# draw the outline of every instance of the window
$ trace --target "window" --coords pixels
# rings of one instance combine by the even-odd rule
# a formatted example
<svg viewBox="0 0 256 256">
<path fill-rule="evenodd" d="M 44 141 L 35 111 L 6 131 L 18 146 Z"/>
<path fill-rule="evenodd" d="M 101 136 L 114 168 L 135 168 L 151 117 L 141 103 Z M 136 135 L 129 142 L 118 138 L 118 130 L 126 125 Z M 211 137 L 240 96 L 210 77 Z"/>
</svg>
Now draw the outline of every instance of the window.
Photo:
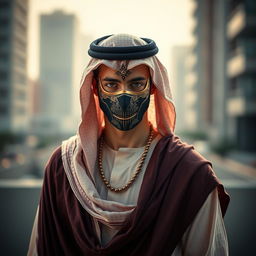
<svg viewBox="0 0 256 256">
<path fill-rule="evenodd" d="M 7 17 L 3 17 L 1 18 L 0 19 L 0 26 L 8 26 L 10 23 L 9 19 Z"/>
<path fill-rule="evenodd" d="M 0 96 L 1 98 L 5 98 L 8 97 L 8 89 L 6 88 L 1 88 L 0 86 Z"/>
<path fill-rule="evenodd" d="M 23 51 L 26 51 L 26 43 L 22 40 L 16 36 L 15 38 L 14 45 L 15 43 L 15 47 L 16 47 Z"/>
<path fill-rule="evenodd" d="M 8 75 L 6 71 L 0 71 L 0 81 L 6 81 L 8 79 Z"/>
<path fill-rule="evenodd" d="M 17 107 L 15 109 L 15 113 L 18 115 L 24 115 L 26 112 L 25 108 L 22 106 Z"/>
<path fill-rule="evenodd" d="M 22 68 L 26 67 L 26 61 L 24 57 L 22 56 L 20 56 L 16 55 L 14 61 L 16 65 Z M 19 78 L 17 79 L 20 79 L 20 75 Z"/>
<path fill-rule="evenodd" d="M 26 100 L 26 94 L 24 90 L 17 90 L 16 96 L 17 94 L 18 99 L 22 100 Z"/>
<path fill-rule="evenodd" d="M 10 2 L 8 1 L 1 1 L 0 4 L 0 8 L 8 8 L 10 6 Z"/>
<path fill-rule="evenodd" d="M 25 7 L 19 2 L 17 0 L 17 6 L 16 4 L 17 10 L 21 15 L 26 17 L 27 15 L 27 11 Z"/>
<path fill-rule="evenodd" d="M 16 72 L 15 75 L 15 82 L 22 84 L 26 84 L 26 76 L 24 74 Z"/>
<path fill-rule="evenodd" d="M 0 103 L 0 116 L 5 116 L 9 114 L 8 108 L 7 105 L 5 105 Z"/>
<path fill-rule="evenodd" d="M 15 24 L 17 26 L 18 30 L 19 30 L 23 33 L 26 33 L 26 27 L 23 23 L 16 19 Z"/>
</svg>

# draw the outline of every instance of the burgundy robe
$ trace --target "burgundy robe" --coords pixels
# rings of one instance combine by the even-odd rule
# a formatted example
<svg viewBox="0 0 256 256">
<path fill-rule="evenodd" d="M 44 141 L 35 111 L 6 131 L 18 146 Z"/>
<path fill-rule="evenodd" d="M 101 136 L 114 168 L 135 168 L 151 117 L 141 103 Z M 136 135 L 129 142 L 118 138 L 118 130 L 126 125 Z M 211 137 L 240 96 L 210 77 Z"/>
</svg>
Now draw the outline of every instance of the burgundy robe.
<svg viewBox="0 0 256 256">
<path fill-rule="evenodd" d="M 184 233 L 211 192 L 217 185 L 223 217 L 224 216 L 229 202 L 229 197 L 212 170 L 211 164 L 194 150 L 192 146 L 182 143 L 178 137 L 172 135 L 161 138 L 154 150 L 146 170 L 139 194 L 137 206 L 128 218 L 124 226 L 106 246 L 101 246 L 97 237 L 92 218 L 82 207 L 72 191 L 63 167 L 60 147 L 54 152 L 46 168 L 43 187 L 41 194 L 38 224 L 38 239 L 37 244 L 38 254 L 43 256 L 58 255 L 84 255 L 88 256 L 105 255 L 124 255 L 170 256 L 181 239 Z"/>
</svg>

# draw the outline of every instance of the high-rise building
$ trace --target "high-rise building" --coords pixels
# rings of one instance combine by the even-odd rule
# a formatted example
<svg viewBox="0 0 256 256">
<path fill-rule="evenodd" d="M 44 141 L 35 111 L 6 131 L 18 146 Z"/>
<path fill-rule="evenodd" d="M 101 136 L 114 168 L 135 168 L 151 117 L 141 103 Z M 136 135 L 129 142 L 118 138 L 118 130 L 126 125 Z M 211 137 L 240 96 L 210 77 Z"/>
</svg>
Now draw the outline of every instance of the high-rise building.
<svg viewBox="0 0 256 256">
<path fill-rule="evenodd" d="M 75 83 L 79 83 L 79 64 L 78 53 L 80 49 L 78 44 L 79 44 L 78 20 L 74 14 L 67 14 L 61 11 L 56 11 L 50 14 L 43 14 L 40 18 L 40 68 L 39 79 L 40 89 L 39 110 L 40 116 L 38 117 L 43 127 L 47 128 L 50 131 L 67 132 L 73 128 L 74 122 L 73 118 L 74 90 Z"/>
<path fill-rule="evenodd" d="M 226 21 L 226 6 L 227 4 L 225 0 L 195 0 L 195 7 L 193 15 L 195 20 L 195 26 L 193 31 L 193 35 L 195 39 L 195 43 L 193 49 L 193 53 L 196 57 L 196 63 L 194 66 L 194 71 L 197 75 L 194 86 L 197 92 L 197 102 L 196 106 L 198 119 L 197 122 L 197 129 L 208 131 L 213 139 L 225 137 L 226 129 L 226 111 L 225 107 L 226 101 L 226 70 L 226 37 L 225 33 Z"/>
<path fill-rule="evenodd" d="M 192 44 L 185 59 L 185 70 L 184 74 L 185 80 L 185 87 L 184 104 L 184 113 L 180 113 L 183 117 L 185 127 L 184 131 L 193 132 L 200 130 L 201 130 L 199 126 L 198 128 L 199 113 L 198 108 L 198 104 L 197 89 L 196 84 L 198 77 L 198 76 L 194 69 L 196 64 L 196 56 L 192 51 Z"/>
<path fill-rule="evenodd" d="M 196 6 L 193 13 L 195 21 L 195 26 L 193 31 L 193 35 L 195 39 L 195 43 L 192 52 L 196 57 L 196 63 L 194 64 L 193 71 L 197 74 L 197 78 L 194 82 L 194 85 L 191 85 L 194 89 L 196 93 L 197 97 L 195 108 L 197 115 L 197 125 L 196 129 L 207 130 L 212 122 L 212 91 L 213 87 L 212 80 L 212 26 L 211 28 L 212 20 L 212 0 L 195 0 Z"/>
<path fill-rule="evenodd" d="M 227 86 L 228 90 L 227 110 L 229 119 L 229 136 L 233 138 L 239 148 L 246 151 L 256 151 L 256 99 L 256 17 L 256 0 L 229 0 L 229 16 L 227 26 L 227 34 L 229 49 L 229 56 L 227 68 L 228 84 Z"/>
<path fill-rule="evenodd" d="M 197 108 L 197 129 L 203 130 L 207 132 L 211 140 L 215 142 L 223 140 L 226 136 L 227 132 L 227 122 L 226 99 L 227 95 L 226 90 L 227 79 L 226 78 L 227 46 L 226 33 L 227 11 L 227 1 L 217 0 L 214 1 L 210 0 L 195 0 L 195 7 L 194 12 L 195 26 L 193 31 L 193 35 L 195 39 L 195 42 L 192 53 L 196 56 L 196 63 L 194 66 L 194 71 L 197 76 L 197 78 L 194 83 L 197 93 L 196 110 Z"/>
<path fill-rule="evenodd" d="M 188 79 L 190 71 L 190 67 L 188 64 L 191 48 L 188 46 L 175 46 L 172 50 L 172 58 L 173 66 L 172 70 L 173 78 L 173 95 L 176 111 L 176 131 L 181 132 L 189 130 L 193 130 L 194 126 L 194 115 L 192 114 L 194 111 L 194 101 L 193 103 L 194 95 L 193 90 L 191 90 L 188 84 Z"/>
<path fill-rule="evenodd" d="M 29 123 L 28 106 L 28 95 L 27 70 L 27 34 L 28 26 L 27 22 L 28 18 L 28 0 L 0 0 L 0 131 L 7 131 L 17 133 L 22 133 L 27 131 Z"/>
<path fill-rule="evenodd" d="M 74 86 L 74 114 L 78 124 L 81 118 L 81 109 L 79 93 L 80 89 L 80 80 L 82 76 L 82 74 L 88 64 L 91 57 L 88 55 L 88 51 L 90 43 L 94 40 L 94 37 L 89 34 L 83 34 L 81 33 L 79 37 L 78 59 L 78 63 L 79 68 L 77 68 L 77 71 L 78 81 Z"/>
<path fill-rule="evenodd" d="M 195 72 L 199 75 L 195 85 L 198 89 L 198 115 L 200 118 L 198 124 L 205 130 L 209 131 L 210 138 L 214 141 L 227 139 L 233 142 L 239 150 L 248 151 L 256 151 L 256 136 L 254 131 L 256 130 L 256 86 L 256 24 L 255 20 L 256 12 L 256 2 L 253 0 L 194 0 L 196 4 L 194 15 L 196 23 L 193 33 L 197 41 L 193 51 L 197 58 L 197 63 L 195 67 Z"/>
</svg>

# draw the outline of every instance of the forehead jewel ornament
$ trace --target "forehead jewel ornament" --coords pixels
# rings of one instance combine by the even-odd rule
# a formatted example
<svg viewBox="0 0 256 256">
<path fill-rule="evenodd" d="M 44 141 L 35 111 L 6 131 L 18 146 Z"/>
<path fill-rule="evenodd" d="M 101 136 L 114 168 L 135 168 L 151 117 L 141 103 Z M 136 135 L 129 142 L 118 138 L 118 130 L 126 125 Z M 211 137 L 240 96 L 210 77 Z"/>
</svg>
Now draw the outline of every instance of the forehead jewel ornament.
<svg viewBox="0 0 256 256">
<path fill-rule="evenodd" d="M 132 72 L 127 69 L 127 64 L 122 64 L 120 68 L 116 73 L 117 75 L 121 76 L 122 80 L 125 80 L 127 76 Z"/>
</svg>

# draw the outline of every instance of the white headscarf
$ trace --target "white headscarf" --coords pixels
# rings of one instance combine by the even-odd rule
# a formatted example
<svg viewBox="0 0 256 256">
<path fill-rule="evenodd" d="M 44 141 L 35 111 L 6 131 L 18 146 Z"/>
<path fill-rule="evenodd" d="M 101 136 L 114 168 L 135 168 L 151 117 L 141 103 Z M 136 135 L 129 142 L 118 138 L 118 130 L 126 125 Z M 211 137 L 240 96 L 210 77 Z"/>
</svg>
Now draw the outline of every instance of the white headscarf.
<svg viewBox="0 0 256 256">
<path fill-rule="evenodd" d="M 101 200 L 95 188 L 94 178 L 95 164 L 97 153 L 97 141 L 101 134 L 104 124 L 104 115 L 99 106 L 98 98 L 93 91 L 93 71 L 103 64 L 114 70 L 119 70 L 124 61 L 116 61 L 92 58 L 84 71 L 81 81 L 80 97 L 80 101 L 82 113 L 82 118 L 77 135 L 69 140 L 64 142 L 62 146 L 62 156 L 64 168 L 74 193 L 82 205 L 91 215 L 105 223 L 118 222 L 122 222 L 125 218 L 132 210 L 119 203 L 115 203 L 110 205 L 105 201 Z M 174 129 L 176 116 L 172 98 L 171 90 L 166 69 L 156 56 L 147 58 L 129 61 L 127 70 L 142 64 L 147 65 L 149 68 L 152 81 L 156 88 L 153 96 L 154 100 L 151 104 L 154 110 L 155 116 L 149 115 L 149 121 L 153 124 L 160 134 L 164 136 L 171 134 Z M 111 47 L 138 46 L 147 44 L 144 40 L 134 36 L 126 34 L 117 34 L 109 37 L 100 43 L 101 46 Z M 81 164 L 80 157 L 82 151 L 84 159 L 84 165 L 81 169 Z"/>
<path fill-rule="evenodd" d="M 82 110 L 82 120 L 80 124 L 78 134 L 84 151 L 86 163 L 92 175 L 97 153 L 97 140 L 101 133 L 104 122 L 103 113 L 100 108 L 97 97 L 93 94 L 92 85 L 93 71 L 103 64 L 115 70 L 119 70 L 123 62 L 121 61 L 116 61 L 97 59 L 92 58 L 84 72 L 81 82 L 80 97 L 80 102 Z M 147 58 L 129 61 L 127 69 L 129 69 L 142 64 L 149 66 L 152 81 L 156 88 L 154 95 L 155 111 L 155 117 L 151 122 L 156 124 L 156 127 L 159 133 L 164 136 L 169 134 L 174 130 L 175 122 L 175 110 L 172 99 L 172 95 L 167 73 L 165 68 L 156 56 Z M 146 44 L 145 41 L 137 37 L 125 34 L 118 34 L 110 37 L 101 42 L 101 46 L 111 47 L 118 46 L 137 46 Z"/>
</svg>

